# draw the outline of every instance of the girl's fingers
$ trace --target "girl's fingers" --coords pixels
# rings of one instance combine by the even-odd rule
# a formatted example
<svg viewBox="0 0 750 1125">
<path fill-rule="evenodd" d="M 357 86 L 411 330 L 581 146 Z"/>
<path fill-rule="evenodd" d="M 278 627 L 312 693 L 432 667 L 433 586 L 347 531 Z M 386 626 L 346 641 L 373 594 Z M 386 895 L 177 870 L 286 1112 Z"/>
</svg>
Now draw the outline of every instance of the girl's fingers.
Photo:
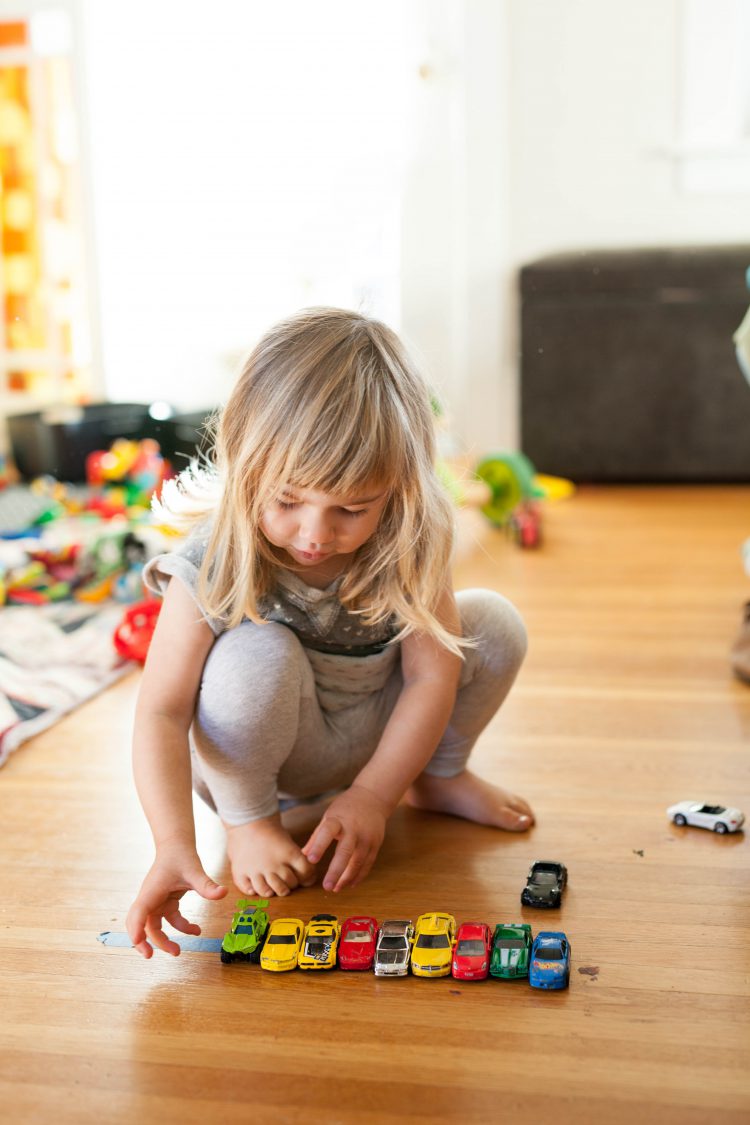
<svg viewBox="0 0 750 1125">
<path fill-rule="evenodd" d="M 146 925 L 147 934 L 153 946 L 175 957 L 180 955 L 180 948 L 177 943 L 169 939 L 162 929 L 160 917 L 157 922 L 149 918 Z"/>
<path fill-rule="evenodd" d="M 316 828 L 301 851 L 312 864 L 318 862 L 331 843 L 342 835 L 343 827 L 341 821 L 335 816 L 326 816 Z"/>
<path fill-rule="evenodd" d="M 364 859 L 367 854 L 367 847 L 345 840 L 340 842 L 323 883 L 324 889 L 338 891 L 347 885 L 359 870 Z"/>
<path fill-rule="evenodd" d="M 369 873 L 377 857 L 379 849 L 375 848 L 370 850 L 363 863 L 357 875 L 350 883 L 351 888 L 355 887 L 364 880 Z"/>
<path fill-rule="evenodd" d="M 181 932 L 187 934 L 199 935 L 201 932 L 201 926 L 190 922 L 181 914 L 178 909 L 168 914 L 164 913 L 165 920 L 169 922 L 172 927 Z"/>
<path fill-rule="evenodd" d="M 150 949 L 147 945 L 146 938 L 145 924 L 147 916 L 146 911 L 136 903 L 131 906 L 126 918 L 126 930 L 135 948 L 143 952 L 141 947 L 145 944 Z"/>
</svg>

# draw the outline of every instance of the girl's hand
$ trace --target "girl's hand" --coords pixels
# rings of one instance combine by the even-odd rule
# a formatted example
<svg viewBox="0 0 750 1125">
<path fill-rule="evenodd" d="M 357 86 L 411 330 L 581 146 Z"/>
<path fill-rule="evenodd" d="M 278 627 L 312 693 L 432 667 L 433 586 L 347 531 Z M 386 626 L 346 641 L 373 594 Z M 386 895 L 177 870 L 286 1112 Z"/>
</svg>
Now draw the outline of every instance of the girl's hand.
<svg viewBox="0 0 750 1125">
<path fill-rule="evenodd" d="M 180 912 L 180 898 L 189 890 L 194 890 L 207 899 L 220 899 L 227 893 L 227 889 L 211 880 L 205 872 L 195 849 L 188 847 L 157 852 L 157 856 L 141 887 L 138 895 L 127 915 L 126 928 L 135 949 L 147 959 L 153 955 L 153 946 L 176 957 L 180 954 L 180 946 L 163 932 L 163 919 L 181 933 L 197 935 L 201 932 L 200 926 L 190 922 Z"/>
<path fill-rule="evenodd" d="M 376 858 L 384 837 L 386 823 L 391 810 L 383 800 L 370 790 L 355 784 L 334 799 L 302 850 L 311 863 L 317 863 L 333 840 L 338 840 L 334 855 L 323 881 L 324 889 L 336 892 L 349 885 L 354 887 L 368 874 Z"/>
</svg>

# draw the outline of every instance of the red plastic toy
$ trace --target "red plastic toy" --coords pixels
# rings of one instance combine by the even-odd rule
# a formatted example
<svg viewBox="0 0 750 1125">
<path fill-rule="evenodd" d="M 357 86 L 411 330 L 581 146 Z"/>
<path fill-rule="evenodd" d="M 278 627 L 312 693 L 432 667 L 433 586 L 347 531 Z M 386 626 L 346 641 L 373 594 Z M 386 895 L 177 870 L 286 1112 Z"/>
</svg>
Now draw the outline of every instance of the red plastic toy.
<svg viewBox="0 0 750 1125">
<path fill-rule="evenodd" d="M 373 964 L 378 927 L 376 919 L 369 916 L 353 916 L 344 921 L 342 928 L 338 954 L 340 969 L 357 970 L 369 970 Z"/>
<path fill-rule="evenodd" d="M 159 599 L 147 599 L 129 607 L 115 631 L 113 639 L 115 647 L 119 654 L 128 659 L 144 663 L 162 604 Z"/>
<path fill-rule="evenodd" d="M 487 924 L 478 922 L 467 922 L 460 925 L 457 934 L 457 939 L 452 962 L 452 974 L 455 979 L 464 980 L 482 980 L 488 977 L 491 951 L 492 932 Z"/>
</svg>

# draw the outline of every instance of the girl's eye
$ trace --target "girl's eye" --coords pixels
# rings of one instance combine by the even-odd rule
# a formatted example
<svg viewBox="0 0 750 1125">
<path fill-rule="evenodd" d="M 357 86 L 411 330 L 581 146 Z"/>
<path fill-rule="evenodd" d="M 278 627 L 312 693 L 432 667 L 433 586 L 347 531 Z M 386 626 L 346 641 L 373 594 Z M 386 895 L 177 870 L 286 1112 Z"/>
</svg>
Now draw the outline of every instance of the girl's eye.
<svg viewBox="0 0 750 1125">
<path fill-rule="evenodd" d="M 277 506 L 283 510 L 289 510 L 297 507 L 297 502 L 288 502 L 280 500 L 277 500 Z"/>
<path fill-rule="evenodd" d="M 344 514 L 354 518 L 358 517 L 363 516 L 367 513 L 368 509 L 363 509 L 354 511 L 346 509 L 343 509 Z"/>
</svg>

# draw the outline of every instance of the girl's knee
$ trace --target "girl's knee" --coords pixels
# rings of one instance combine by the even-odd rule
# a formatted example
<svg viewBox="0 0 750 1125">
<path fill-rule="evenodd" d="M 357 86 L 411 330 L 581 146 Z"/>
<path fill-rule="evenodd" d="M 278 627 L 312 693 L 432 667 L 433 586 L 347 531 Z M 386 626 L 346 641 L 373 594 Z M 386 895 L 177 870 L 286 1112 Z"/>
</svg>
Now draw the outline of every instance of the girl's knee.
<svg viewBox="0 0 750 1125">
<path fill-rule="evenodd" d="M 260 625 L 247 621 L 220 635 L 209 652 L 203 671 L 201 686 L 201 695 L 218 694 L 225 699 L 237 692 L 246 693 L 250 685 L 254 690 L 263 690 L 263 684 L 273 687 L 278 682 L 293 683 L 300 660 L 304 658 L 301 645 L 295 634 L 283 625 L 272 623 Z"/>
<path fill-rule="evenodd" d="M 295 634 L 284 626 L 273 623 L 259 626 L 248 621 L 220 635 L 212 648 L 205 664 L 196 709 L 197 728 L 213 739 L 237 738 L 237 724 L 255 727 L 274 721 L 286 721 L 286 716 L 298 716 L 300 698 L 310 688 L 308 681 L 312 674 L 300 643 Z"/>
<path fill-rule="evenodd" d="M 483 589 L 474 589 L 458 592 L 457 599 L 463 635 L 475 641 L 475 648 L 467 651 L 467 656 L 473 651 L 495 666 L 499 663 L 514 674 L 521 665 L 526 654 L 528 642 L 526 629 L 522 618 L 515 606 L 506 598 L 497 592 Z"/>
</svg>

